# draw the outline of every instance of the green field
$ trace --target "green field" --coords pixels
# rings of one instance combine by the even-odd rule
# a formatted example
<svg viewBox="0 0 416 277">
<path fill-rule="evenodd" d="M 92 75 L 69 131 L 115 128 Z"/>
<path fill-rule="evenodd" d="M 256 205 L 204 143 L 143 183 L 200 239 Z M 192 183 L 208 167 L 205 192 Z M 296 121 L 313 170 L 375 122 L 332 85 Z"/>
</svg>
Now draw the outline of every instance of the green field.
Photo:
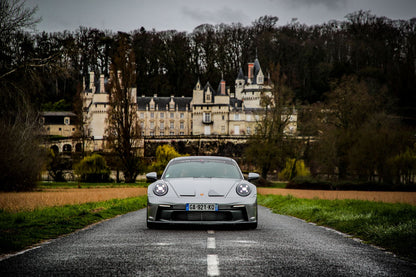
<svg viewBox="0 0 416 277">
<path fill-rule="evenodd" d="M 146 207 L 147 196 L 141 196 L 132 198 L 120 199 L 77 205 L 69 205 L 57 207 L 44 208 L 28 212 L 21 212 L 13 213 L 0 210 L 0 254 L 21 250 L 27 247 L 45 240 L 52 239 L 71 232 L 97 222 Z"/>
<path fill-rule="evenodd" d="M 268 195 L 266 196 L 258 195 L 258 203 L 271 209 L 275 213 L 293 216 L 320 225 L 329 227 L 361 239 L 365 242 L 384 248 L 396 254 L 416 260 L 416 207 L 406 204 L 394 204 L 355 200 L 331 200 L 309 199 L 301 199 L 290 196 Z"/>
</svg>

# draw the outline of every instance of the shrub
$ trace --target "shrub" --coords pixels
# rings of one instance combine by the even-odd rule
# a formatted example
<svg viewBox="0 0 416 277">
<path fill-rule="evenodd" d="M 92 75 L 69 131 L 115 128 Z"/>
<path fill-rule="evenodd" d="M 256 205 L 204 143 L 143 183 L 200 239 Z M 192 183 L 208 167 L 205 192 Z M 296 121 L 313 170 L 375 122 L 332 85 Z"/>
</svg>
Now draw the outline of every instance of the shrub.
<svg viewBox="0 0 416 277">
<path fill-rule="evenodd" d="M 52 177 L 54 181 L 59 182 L 66 182 L 65 175 L 66 170 L 70 170 L 72 168 L 71 161 L 68 159 L 63 158 L 59 153 L 57 153 L 51 149 L 49 149 L 47 164 L 47 166 L 48 174 Z"/>
<path fill-rule="evenodd" d="M 153 171 L 157 172 L 158 176 L 162 174 L 164 169 L 167 165 L 170 160 L 174 158 L 182 156 L 175 150 L 176 149 L 172 146 L 167 144 L 160 146 L 157 147 L 156 152 L 156 161 L 151 164 L 150 169 Z"/>
<path fill-rule="evenodd" d="M 284 169 L 279 173 L 279 179 L 284 180 L 291 180 L 296 177 L 306 177 L 310 176 L 310 172 L 308 168 L 305 165 L 304 161 L 302 160 L 290 159 L 290 158 L 286 160 L 286 164 Z"/>
<path fill-rule="evenodd" d="M 110 182 L 110 170 L 107 166 L 105 159 L 101 155 L 93 154 L 93 155 L 85 157 L 80 163 L 76 165 L 74 169 L 76 174 L 79 178 L 81 182 Z"/>
</svg>

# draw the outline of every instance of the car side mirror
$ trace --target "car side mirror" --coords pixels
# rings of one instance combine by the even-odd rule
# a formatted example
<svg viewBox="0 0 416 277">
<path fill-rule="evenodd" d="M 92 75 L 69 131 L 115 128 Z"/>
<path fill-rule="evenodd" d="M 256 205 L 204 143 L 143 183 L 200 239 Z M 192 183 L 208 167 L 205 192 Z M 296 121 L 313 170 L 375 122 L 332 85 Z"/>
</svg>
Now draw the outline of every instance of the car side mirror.
<svg viewBox="0 0 416 277">
<path fill-rule="evenodd" d="M 247 180 L 250 181 L 258 180 L 260 177 L 260 175 L 256 173 L 252 173 L 252 172 L 248 174 L 248 176 Z"/>
<path fill-rule="evenodd" d="M 151 172 L 146 174 L 146 178 L 148 182 L 153 182 L 157 181 L 157 173 L 155 172 Z"/>
</svg>

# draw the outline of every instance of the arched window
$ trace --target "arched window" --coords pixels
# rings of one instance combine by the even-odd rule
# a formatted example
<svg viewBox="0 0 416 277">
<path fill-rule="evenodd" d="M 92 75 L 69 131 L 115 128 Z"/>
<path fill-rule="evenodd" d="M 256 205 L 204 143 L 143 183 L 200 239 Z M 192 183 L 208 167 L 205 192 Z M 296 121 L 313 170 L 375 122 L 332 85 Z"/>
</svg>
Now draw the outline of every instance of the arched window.
<svg viewBox="0 0 416 277">
<path fill-rule="evenodd" d="M 54 145 L 49 148 L 53 150 L 55 154 L 58 153 L 59 153 L 59 149 L 57 145 Z"/>
<path fill-rule="evenodd" d="M 71 152 L 72 148 L 73 147 L 69 144 L 65 144 L 63 147 L 63 152 Z"/>
<path fill-rule="evenodd" d="M 82 144 L 81 143 L 77 143 L 76 146 L 75 151 L 78 152 L 82 152 Z"/>
</svg>

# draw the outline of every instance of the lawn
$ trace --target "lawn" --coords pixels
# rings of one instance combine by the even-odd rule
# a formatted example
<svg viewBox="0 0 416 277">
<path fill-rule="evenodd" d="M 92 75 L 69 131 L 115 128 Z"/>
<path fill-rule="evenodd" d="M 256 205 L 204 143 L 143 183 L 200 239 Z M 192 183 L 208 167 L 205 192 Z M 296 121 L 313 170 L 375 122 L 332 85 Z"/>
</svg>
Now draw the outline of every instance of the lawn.
<svg viewBox="0 0 416 277">
<path fill-rule="evenodd" d="M 286 196 L 276 195 L 258 195 L 258 203 L 271 209 L 275 213 L 288 215 L 303 219 L 309 222 L 313 222 L 319 225 L 326 226 L 348 234 L 369 243 L 379 246 L 402 256 L 416 260 L 416 207 L 408 204 L 397 204 L 355 200 L 336 200 L 306 199 L 296 198 L 290 195 Z"/>
<path fill-rule="evenodd" d="M 0 254 L 8 253 L 20 250 L 42 241 L 58 237 L 97 222 L 146 207 L 146 196 L 140 196 L 131 198 L 119 199 L 75 205 L 69 205 L 43 208 L 30 211 L 11 212 L 0 210 Z"/>
</svg>

